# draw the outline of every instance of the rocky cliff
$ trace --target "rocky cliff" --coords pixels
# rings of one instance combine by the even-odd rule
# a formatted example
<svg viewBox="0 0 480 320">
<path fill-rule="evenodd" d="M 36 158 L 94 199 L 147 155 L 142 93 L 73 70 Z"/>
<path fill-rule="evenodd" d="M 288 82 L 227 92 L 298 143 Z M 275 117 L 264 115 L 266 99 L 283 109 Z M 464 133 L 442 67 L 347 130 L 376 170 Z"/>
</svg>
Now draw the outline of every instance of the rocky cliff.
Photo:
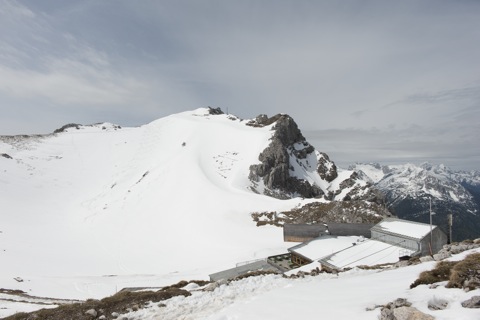
<svg viewBox="0 0 480 320">
<path fill-rule="evenodd" d="M 273 132 L 269 146 L 259 155 L 260 164 L 253 164 L 250 168 L 249 178 L 254 184 L 254 189 L 258 191 L 260 183 L 264 193 L 279 198 L 289 198 L 295 196 L 299 196 L 307 198 L 319 198 L 325 194 L 320 185 L 319 180 L 330 182 L 338 176 L 335 164 L 331 162 L 326 154 L 321 154 L 310 144 L 305 139 L 294 120 L 286 114 L 279 114 L 270 118 L 265 115 L 261 115 L 247 124 L 251 126 L 260 127 L 272 125 Z"/>
</svg>

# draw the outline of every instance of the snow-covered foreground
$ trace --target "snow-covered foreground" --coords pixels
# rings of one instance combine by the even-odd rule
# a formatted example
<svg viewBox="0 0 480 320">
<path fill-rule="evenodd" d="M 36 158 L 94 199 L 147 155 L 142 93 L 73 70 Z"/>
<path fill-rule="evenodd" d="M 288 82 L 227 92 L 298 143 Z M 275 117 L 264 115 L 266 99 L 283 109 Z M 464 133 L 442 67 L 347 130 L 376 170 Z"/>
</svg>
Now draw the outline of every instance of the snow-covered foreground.
<svg viewBox="0 0 480 320">
<path fill-rule="evenodd" d="M 368 271 L 355 269 L 336 275 L 324 274 L 314 277 L 308 276 L 298 279 L 289 279 L 276 275 L 253 277 L 233 282 L 228 285 L 222 285 L 212 292 L 192 291 L 192 296 L 187 297 L 179 296 L 166 301 L 160 306 L 153 304 L 149 308 L 128 314 L 129 319 L 206 319 L 211 320 L 244 319 L 248 320 L 261 319 L 310 319 L 314 318 L 325 319 L 376 319 L 381 310 L 374 306 L 387 304 L 398 298 L 405 298 L 416 308 L 425 313 L 433 315 L 437 320 L 450 319 L 479 320 L 480 310 L 462 308 L 461 302 L 480 294 L 479 289 L 468 292 L 459 289 L 445 289 L 446 282 L 441 282 L 439 286 L 433 289 L 425 284 L 409 290 L 409 285 L 417 278 L 420 272 L 432 269 L 436 262 L 429 262 L 418 265 L 381 271 Z M 428 310 L 428 303 L 437 300 L 446 300 L 449 306 L 444 310 Z M 453 257 L 452 261 L 462 259 L 466 254 L 480 251 L 476 249 Z"/>
<path fill-rule="evenodd" d="M 234 267 L 237 262 L 247 261 L 282 253 L 293 244 L 283 242 L 282 228 L 270 226 L 257 227 L 250 216 L 252 212 L 288 210 L 312 200 L 303 199 L 279 200 L 252 192 L 248 175 L 250 165 L 258 163 L 258 156 L 267 145 L 272 134 L 271 127 L 253 128 L 236 118 L 226 115 L 210 115 L 204 108 L 195 111 L 170 116 L 138 128 L 119 128 L 108 123 L 69 129 L 64 132 L 46 137 L 4 138 L 0 143 L 0 158 L 0 288 L 21 290 L 32 296 L 69 299 L 100 298 L 111 295 L 126 287 L 162 287 L 184 280 L 206 280 L 211 273 Z M 140 319 L 161 317 L 173 319 L 225 319 L 286 318 L 298 313 L 309 316 L 329 312 L 346 312 L 352 317 L 370 316 L 376 312 L 364 312 L 366 305 L 379 303 L 410 294 L 414 303 L 417 296 L 407 289 L 422 268 L 430 267 L 426 265 L 386 272 L 348 272 L 337 277 L 323 276 L 298 280 L 289 280 L 274 276 L 246 279 L 210 293 L 195 292 L 192 297 L 171 299 L 166 307 L 140 311 L 135 316 Z M 11 301 L 7 294 L 0 297 L 0 317 L 44 307 L 39 299 Z M 350 304 L 335 297 L 354 299 Z M 331 186 L 339 185 L 339 181 L 333 180 Z M 465 294 L 457 292 L 460 300 Z"/>
</svg>

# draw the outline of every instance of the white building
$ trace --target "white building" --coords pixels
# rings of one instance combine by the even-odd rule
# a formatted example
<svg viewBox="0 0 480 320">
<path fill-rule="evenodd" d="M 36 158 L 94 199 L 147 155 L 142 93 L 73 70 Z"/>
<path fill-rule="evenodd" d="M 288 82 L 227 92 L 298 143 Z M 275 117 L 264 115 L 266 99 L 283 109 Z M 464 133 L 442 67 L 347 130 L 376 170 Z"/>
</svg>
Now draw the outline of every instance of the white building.
<svg viewBox="0 0 480 320">
<path fill-rule="evenodd" d="M 447 241 L 447 235 L 436 226 L 431 226 L 427 224 L 392 218 L 387 218 L 371 228 L 371 239 L 360 238 L 356 240 L 352 237 L 343 237 L 323 236 L 308 242 L 303 243 L 289 249 L 291 256 L 292 262 L 298 265 L 303 265 L 315 261 L 334 269 L 340 269 L 364 265 L 373 265 L 394 263 L 404 258 L 434 254 L 440 250 Z"/>
</svg>

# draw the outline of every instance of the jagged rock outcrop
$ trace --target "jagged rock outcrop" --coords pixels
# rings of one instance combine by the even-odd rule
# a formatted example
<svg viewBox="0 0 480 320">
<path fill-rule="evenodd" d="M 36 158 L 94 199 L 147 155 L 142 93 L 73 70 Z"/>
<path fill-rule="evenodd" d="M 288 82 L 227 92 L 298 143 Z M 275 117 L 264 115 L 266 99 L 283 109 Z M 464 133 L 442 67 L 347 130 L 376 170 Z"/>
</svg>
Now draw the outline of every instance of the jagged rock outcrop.
<svg viewBox="0 0 480 320">
<path fill-rule="evenodd" d="M 220 115 L 225 113 L 221 110 L 222 109 L 218 107 L 216 108 L 208 107 L 208 110 L 209 114 L 214 115 Z"/>
<path fill-rule="evenodd" d="M 81 126 L 81 124 L 71 123 L 63 126 L 62 127 L 55 130 L 54 129 L 54 133 L 59 133 L 64 132 L 68 129 L 70 128 L 74 128 L 78 130 Z"/>
<path fill-rule="evenodd" d="M 330 182 L 337 178 L 338 176 L 337 168 L 335 164 L 331 161 L 327 154 L 320 152 L 321 156 L 322 156 L 319 160 L 318 164 L 318 168 L 317 170 L 321 178 L 329 182 Z"/>
<path fill-rule="evenodd" d="M 261 115 L 246 124 L 255 127 L 262 127 L 275 123 L 272 129 L 274 133 L 272 136 L 270 145 L 259 155 L 260 164 L 255 164 L 250 167 L 249 179 L 255 183 L 262 182 L 264 187 L 264 193 L 279 198 L 289 198 L 293 196 L 300 196 L 308 198 L 321 197 L 324 193 L 320 187 L 303 179 L 294 176 L 290 173 L 295 170 L 293 161 L 297 161 L 297 166 L 302 166 L 304 161 L 310 165 L 307 158 L 314 155 L 316 161 L 315 148 L 307 142 L 293 119 L 289 116 L 285 114 L 279 114 L 270 118 L 265 115 Z M 333 165 L 327 166 L 327 161 L 331 163 L 326 155 L 321 159 L 326 159 L 314 170 L 322 177 L 330 181 L 336 177 L 336 167 Z"/>
</svg>

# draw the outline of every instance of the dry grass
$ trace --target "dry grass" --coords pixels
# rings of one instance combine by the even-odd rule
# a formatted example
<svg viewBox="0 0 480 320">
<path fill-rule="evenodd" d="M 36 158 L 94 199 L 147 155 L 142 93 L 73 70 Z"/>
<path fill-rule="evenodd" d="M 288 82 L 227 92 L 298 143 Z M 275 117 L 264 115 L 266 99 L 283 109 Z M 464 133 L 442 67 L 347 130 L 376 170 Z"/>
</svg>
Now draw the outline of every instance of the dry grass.
<svg viewBox="0 0 480 320">
<path fill-rule="evenodd" d="M 187 291 L 180 289 L 190 282 L 182 281 L 176 284 L 157 291 L 146 291 L 138 292 L 122 291 L 112 296 L 99 300 L 88 300 L 82 303 L 66 304 L 54 309 L 44 309 L 29 313 L 19 313 L 3 319 L 8 320 L 67 320 L 71 319 L 80 320 L 91 320 L 92 316 L 86 314 L 85 312 L 91 309 L 95 309 L 98 313 L 98 317 L 104 315 L 106 319 L 114 319 L 111 313 L 126 313 L 130 311 L 135 311 L 146 306 L 149 302 L 159 302 L 179 295 L 188 296 L 192 295 Z M 198 281 L 199 286 L 209 282 L 202 281 Z"/>
<path fill-rule="evenodd" d="M 411 289 L 419 285 L 426 284 L 430 284 L 438 282 L 445 281 L 449 280 L 451 273 L 452 268 L 454 267 L 457 262 L 443 261 L 437 263 L 435 268 L 429 271 L 425 271 L 420 274 L 418 279 L 413 282 L 410 286 Z"/>
<path fill-rule="evenodd" d="M 461 288 L 471 290 L 475 289 L 480 288 L 480 253 L 475 253 L 467 256 L 464 260 L 459 262 L 453 267 L 449 281 L 446 287 L 453 288 Z"/>
<path fill-rule="evenodd" d="M 440 261 L 433 270 L 422 272 L 417 280 L 411 284 L 410 288 L 413 288 L 419 285 L 426 284 L 430 284 L 443 281 L 449 281 L 446 287 L 451 288 L 460 288 L 470 290 L 472 290 L 480 288 L 480 253 L 475 253 L 468 255 L 463 261 Z"/>
</svg>

